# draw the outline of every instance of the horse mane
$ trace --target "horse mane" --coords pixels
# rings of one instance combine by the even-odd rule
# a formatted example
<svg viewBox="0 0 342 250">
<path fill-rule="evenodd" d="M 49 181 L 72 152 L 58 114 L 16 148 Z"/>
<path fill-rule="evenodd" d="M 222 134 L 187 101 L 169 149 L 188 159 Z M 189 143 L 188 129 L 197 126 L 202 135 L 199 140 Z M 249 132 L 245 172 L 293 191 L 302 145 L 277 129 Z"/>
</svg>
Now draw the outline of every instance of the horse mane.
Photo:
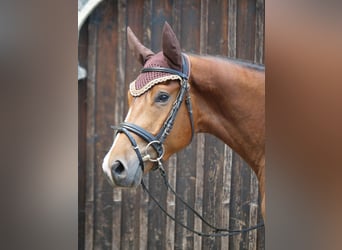
<svg viewBox="0 0 342 250">
<path fill-rule="evenodd" d="M 245 68 L 248 68 L 253 70 L 265 72 L 265 66 L 262 64 L 253 63 L 253 62 L 242 59 L 231 58 L 222 56 L 205 55 L 191 54 L 190 55 L 196 56 L 213 59 L 214 60 L 219 60 L 227 62 L 234 64 L 236 64 Z"/>
</svg>

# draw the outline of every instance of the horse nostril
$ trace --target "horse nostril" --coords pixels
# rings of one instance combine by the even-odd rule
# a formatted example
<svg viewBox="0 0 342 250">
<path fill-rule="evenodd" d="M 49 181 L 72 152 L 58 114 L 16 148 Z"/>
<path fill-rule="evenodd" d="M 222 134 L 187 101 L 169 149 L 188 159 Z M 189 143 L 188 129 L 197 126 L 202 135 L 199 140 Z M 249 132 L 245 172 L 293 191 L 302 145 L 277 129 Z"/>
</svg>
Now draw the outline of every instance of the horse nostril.
<svg viewBox="0 0 342 250">
<path fill-rule="evenodd" d="M 115 161 L 114 164 L 113 164 L 111 169 L 113 177 L 116 180 L 120 180 L 121 178 L 121 180 L 125 178 L 126 176 L 126 170 L 123 164 L 119 161 Z"/>
</svg>

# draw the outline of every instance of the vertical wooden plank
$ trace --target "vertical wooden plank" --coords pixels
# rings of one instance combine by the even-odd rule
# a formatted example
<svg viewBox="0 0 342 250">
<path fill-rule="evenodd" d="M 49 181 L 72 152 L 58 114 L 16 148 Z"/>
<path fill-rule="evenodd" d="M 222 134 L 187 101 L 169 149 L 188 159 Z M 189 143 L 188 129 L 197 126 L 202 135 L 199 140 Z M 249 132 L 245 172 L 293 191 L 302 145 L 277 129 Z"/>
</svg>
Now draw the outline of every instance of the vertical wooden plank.
<svg viewBox="0 0 342 250">
<path fill-rule="evenodd" d="M 114 82 L 112 86 L 115 90 L 115 98 L 113 99 L 115 108 L 114 109 L 114 117 L 113 124 L 119 124 L 122 120 L 124 116 L 124 110 L 125 96 L 124 92 L 125 88 L 125 76 L 124 72 L 125 68 L 125 49 L 126 37 L 125 30 L 122 28 L 126 26 L 126 16 L 125 1 L 117 1 L 117 12 L 111 18 L 117 18 L 118 25 L 116 30 L 118 39 L 117 40 L 117 54 L 115 55 L 117 59 L 116 72 L 117 77 L 116 82 Z M 112 249 L 118 250 L 121 249 L 121 226 L 123 222 L 122 219 L 122 190 L 114 187 L 112 201 L 113 199 L 112 216 Z"/>
<path fill-rule="evenodd" d="M 87 103 L 86 146 L 87 153 L 86 160 L 86 164 L 85 197 L 85 245 L 85 249 L 89 250 L 93 249 L 94 241 L 94 213 L 95 207 L 94 192 L 95 178 L 94 180 L 95 160 L 95 137 L 96 139 L 95 130 L 95 94 L 96 70 L 97 66 L 96 63 L 97 59 L 96 48 L 97 43 L 98 27 L 96 20 L 93 15 L 89 17 L 88 28 L 89 37 L 88 40 L 88 56 L 87 79 Z"/>
<path fill-rule="evenodd" d="M 148 220 L 148 249 L 164 249 L 166 244 L 166 217 L 154 203 L 150 199 L 149 203 Z M 161 45 L 161 33 L 163 25 L 165 20 L 172 24 L 172 2 L 164 0 L 162 1 L 152 1 L 151 22 L 151 47 L 152 51 L 156 52 L 160 51 Z M 158 173 L 151 173 L 149 176 L 149 187 L 150 191 L 157 199 L 163 207 L 166 207 L 166 196 L 167 198 L 166 190 L 159 188 L 163 186 L 163 181 L 161 177 Z"/>
<path fill-rule="evenodd" d="M 265 227 L 261 228 L 259 228 L 257 232 L 257 249 L 260 250 L 264 250 L 265 248 Z M 262 213 L 261 215 L 261 210 L 259 207 L 258 212 L 258 223 L 261 223 L 263 220 Z M 260 198 L 260 194 L 259 197 L 258 204 L 261 204 Z M 260 208 L 260 205 L 259 206 Z"/>
<path fill-rule="evenodd" d="M 123 51 L 124 65 L 121 72 L 125 75 L 120 84 L 123 91 L 124 101 L 122 102 L 125 108 L 124 114 L 121 118 L 121 122 L 128 111 L 126 94 L 128 89 L 128 83 L 138 75 L 138 71 L 141 67 L 131 54 L 128 48 L 126 48 L 126 27 L 130 26 L 140 40 L 142 40 L 142 32 L 143 26 L 142 22 L 143 16 L 143 1 L 122 1 L 120 3 L 120 16 L 122 16 L 122 20 L 120 28 L 120 32 L 122 35 L 122 43 L 120 49 Z M 140 240 L 139 239 L 140 225 L 136 222 L 140 220 L 140 204 L 141 202 L 140 191 L 135 189 L 128 190 L 123 190 L 122 193 L 121 236 L 121 249 L 139 249 Z"/>
<path fill-rule="evenodd" d="M 175 247 L 175 225 L 174 221 L 167 217 L 166 220 L 166 231 L 165 238 L 166 236 L 165 243 L 165 249 L 168 250 L 173 250 Z M 176 186 L 176 182 L 177 170 L 176 172 L 177 166 L 177 155 L 173 155 L 168 161 L 166 165 L 169 182 L 172 186 L 174 189 Z M 170 215 L 175 216 L 176 199 L 174 195 L 170 192 L 168 192 L 167 195 L 167 204 L 166 209 L 167 211 Z"/>
<path fill-rule="evenodd" d="M 228 56 L 232 58 L 236 58 L 237 52 L 236 54 L 237 48 L 237 0 L 229 0 L 228 15 Z M 233 208 L 234 210 L 234 201 L 232 197 L 232 192 L 236 192 L 235 191 L 232 186 L 233 186 L 233 181 L 232 176 L 234 172 L 233 171 L 233 166 L 235 162 L 235 159 L 233 158 L 234 152 L 231 152 L 230 158 L 231 156 L 232 160 L 231 158 L 230 173 L 230 181 L 231 179 L 230 188 L 230 199 L 229 203 L 230 207 L 229 216 L 229 228 L 232 228 L 232 224 L 231 222 L 232 216 L 234 216 L 231 210 Z M 228 244 L 228 248 L 226 245 L 226 249 L 238 249 L 238 245 L 236 242 L 237 236 L 235 236 L 227 239 L 223 244 Z"/>
<path fill-rule="evenodd" d="M 236 55 L 238 58 L 247 59 L 251 61 L 260 61 L 263 55 L 259 54 L 263 52 L 259 47 L 263 41 L 260 44 L 260 36 L 263 36 L 263 26 L 261 19 L 262 15 L 260 12 L 258 20 L 256 16 L 257 4 L 253 1 L 237 1 L 237 25 L 236 29 L 237 33 Z M 245 222 L 244 227 L 255 225 L 256 219 L 256 214 L 259 209 L 255 205 L 254 201 L 258 195 L 258 190 L 254 183 L 253 174 L 249 166 L 241 159 L 242 164 L 239 171 L 241 178 L 234 176 L 235 181 L 234 186 L 238 189 L 235 183 L 241 185 L 239 192 L 234 191 L 234 203 L 232 207 L 235 211 L 235 217 L 241 222 Z M 256 236 L 256 232 L 251 232 L 234 238 L 233 242 L 236 248 L 243 249 L 255 249 L 257 240 Z M 246 207 L 245 203 L 249 203 L 249 207 Z M 259 6 L 259 12 L 263 7 Z M 256 25 L 262 26 L 259 29 Z M 234 223 L 230 226 L 234 227 Z M 235 226 L 239 226 L 237 223 Z"/>
<path fill-rule="evenodd" d="M 94 18 L 99 24 L 97 50 L 97 64 L 102 66 L 97 68 L 96 75 L 96 98 L 95 103 L 96 107 L 95 122 L 95 131 L 97 138 L 95 145 L 96 156 L 95 161 L 95 188 L 94 192 L 95 204 L 94 249 L 106 249 L 111 248 L 112 244 L 112 188 L 104 177 L 101 166 L 105 154 L 112 143 L 112 138 L 113 132 L 110 126 L 113 122 L 114 118 L 114 104 L 113 99 L 115 96 L 115 90 L 112 86 L 116 79 L 116 72 L 115 68 L 116 62 L 116 57 L 107 55 L 116 55 L 117 41 L 117 26 L 116 19 L 111 18 L 116 14 L 117 5 L 110 1 L 105 1 L 99 5 L 94 14 Z"/>
<path fill-rule="evenodd" d="M 223 188 L 223 183 L 224 155 L 225 146 L 223 142 L 220 141 L 219 140 L 215 146 L 213 157 L 216 153 L 217 155 L 214 164 L 215 164 L 217 169 L 214 178 L 215 188 L 214 192 L 215 196 L 215 220 L 213 225 L 215 225 L 218 227 L 222 227 L 227 223 L 222 221 L 223 213 L 222 215 L 223 210 L 222 206 Z M 217 248 L 222 249 L 222 242 L 220 237 L 216 237 L 218 238 L 215 238 L 215 244 L 219 247 Z M 217 140 L 217 138 L 214 139 Z"/>
<path fill-rule="evenodd" d="M 227 0 L 216 0 L 214 1 L 210 1 L 208 12 L 208 53 L 212 55 L 218 55 L 222 56 L 227 55 L 228 51 L 227 52 L 228 47 L 227 43 L 228 41 L 227 36 L 228 36 L 227 32 L 228 28 L 228 4 Z"/>
<path fill-rule="evenodd" d="M 244 222 L 240 220 L 242 211 L 241 210 L 241 197 L 242 181 L 241 170 L 243 163 L 243 161 L 234 151 L 233 156 L 232 173 L 231 182 L 232 180 L 231 187 L 231 195 L 230 218 L 230 228 L 236 230 L 241 229 Z M 236 250 L 240 249 L 240 243 L 242 239 L 242 234 L 237 235 L 232 237 L 229 242 L 229 249 Z"/>
<path fill-rule="evenodd" d="M 221 222 L 220 226 L 223 228 L 229 228 L 229 219 L 230 213 L 229 209 L 230 205 L 231 179 L 232 157 L 232 151 L 229 147 L 225 145 L 224 147 L 223 160 L 223 170 L 222 193 L 222 202 L 217 205 L 221 207 Z M 230 43 L 235 43 L 234 37 L 229 37 L 231 29 L 234 25 L 234 18 L 232 24 L 229 22 L 233 20 L 229 16 L 229 14 L 234 14 L 234 6 L 231 5 L 231 1 L 227 0 L 228 1 L 223 1 L 222 7 L 222 14 L 221 18 L 223 19 L 221 31 L 223 35 L 222 39 L 223 39 L 221 51 L 221 55 L 225 55 L 228 56 L 231 52 L 230 47 L 231 49 Z M 229 249 L 229 237 L 219 237 L 221 249 Z"/>
<path fill-rule="evenodd" d="M 118 19 L 119 23 L 117 31 L 120 36 L 120 44 L 118 48 L 119 52 L 119 61 L 120 61 L 118 70 L 119 76 L 119 80 L 116 84 L 119 91 L 120 89 L 120 97 L 116 101 L 116 103 L 120 108 L 121 113 L 118 116 L 118 124 L 123 121 L 127 112 L 126 83 L 125 81 L 128 76 L 127 69 L 130 63 L 129 61 L 131 56 L 130 57 L 129 51 L 126 50 L 126 26 L 131 24 L 127 23 L 130 13 L 128 12 L 135 11 L 131 9 L 129 5 L 129 1 L 125 0 L 121 0 L 117 2 L 119 7 L 118 15 Z M 122 196 L 121 205 L 121 214 L 120 249 L 136 249 L 137 245 L 135 238 L 138 238 L 134 229 L 138 218 L 136 217 L 135 208 L 136 190 L 130 190 L 124 189 L 120 191 Z M 134 31 L 136 27 L 131 27 Z M 132 22 L 134 25 L 134 20 Z"/>
<path fill-rule="evenodd" d="M 200 38 L 200 54 L 205 54 L 207 51 L 207 41 L 208 23 L 208 16 L 209 0 L 201 0 L 201 15 Z"/>
<path fill-rule="evenodd" d="M 87 80 L 83 79 L 78 81 L 78 146 L 78 191 L 79 189 L 78 198 L 78 249 L 85 249 L 85 214 L 86 194 L 85 190 L 86 184 L 86 146 L 86 132 L 87 104 L 86 100 L 87 96 Z M 86 22 L 81 30 L 79 38 L 78 53 L 78 58 L 80 63 L 83 67 L 87 67 L 88 35 L 87 23 Z"/>
<path fill-rule="evenodd" d="M 246 228 L 249 224 L 249 218 L 250 220 L 249 212 L 250 214 L 249 208 L 250 210 L 251 194 L 252 190 L 250 189 L 251 185 L 251 171 L 252 171 L 248 164 L 243 160 L 242 161 L 242 165 L 240 170 L 241 180 L 242 178 L 241 186 L 242 184 L 240 196 L 241 196 L 241 202 L 240 206 L 241 208 L 240 219 L 242 227 Z M 241 236 L 242 239 L 240 243 L 240 249 L 248 249 L 249 237 L 248 239 L 249 234 L 244 232 Z"/>
<path fill-rule="evenodd" d="M 121 213 L 122 193 L 120 189 L 114 189 L 113 192 L 113 196 L 112 215 L 112 245 L 111 249 L 115 250 L 119 250 L 121 245 L 121 222 L 122 224 L 121 217 Z"/>
<path fill-rule="evenodd" d="M 185 1 L 181 1 L 180 11 L 181 13 L 181 19 L 179 37 L 181 44 L 182 50 L 187 52 L 198 53 L 200 49 L 200 40 L 201 36 L 200 32 L 201 22 L 201 0 L 187 0 Z"/>
<path fill-rule="evenodd" d="M 195 204 L 194 208 L 199 214 L 203 214 L 203 187 L 204 165 L 204 152 L 205 140 L 205 136 L 204 134 L 200 134 L 198 135 L 197 136 L 197 144 L 196 155 L 197 159 L 196 164 L 196 177 Z M 194 234 L 194 249 L 202 249 L 202 241 L 201 237 L 196 234 L 195 236 Z M 197 231 L 201 232 L 202 230 L 202 222 L 197 216 L 194 221 L 194 229 Z"/>
<path fill-rule="evenodd" d="M 144 45 L 144 35 L 147 27 L 143 20 L 146 19 L 145 12 L 146 4 L 142 1 L 126 0 L 126 20 L 127 18 L 126 26 L 121 27 L 126 35 L 126 30 L 127 26 L 130 26 L 134 33 Z M 122 49 L 126 49 L 126 54 L 125 77 L 126 75 L 125 84 L 126 91 L 127 93 L 129 83 L 135 79 L 139 75 L 142 65 L 138 61 L 132 54 L 128 47 L 127 42 L 127 38 L 124 44 L 126 46 Z M 127 103 L 126 93 L 125 94 L 125 100 L 126 110 L 128 110 Z M 149 44 L 145 44 L 146 47 L 149 47 Z"/>
<path fill-rule="evenodd" d="M 254 172 L 250 170 L 250 181 L 251 179 L 250 186 L 250 191 L 249 212 L 249 222 L 248 227 L 255 226 L 258 222 L 258 185 L 257 187 L 258 182 L 257 178 Z M 257 232 L 258 231 L 255 230 L 248 232 L 248 242 L 249 240 L 248 249 L 251 250 L 256 250 L 257 248 Z"/>
<path fill-rule="evenodd" d="M 230 225 L 230 228 L 236 229 L 246 228 L 253 225 L 252 224 L 250 213 L 254 213 L 255 211 L 249 209 L 252 205 L 254 207 L 256 203 L 257 197 L 253 197 L 252 200 L 251 194 L 255 195 L 255 190 L 253 193 L 250 187 L 256 183 L 251 183 L 251 178 L 252 170 L 245 162 L 241 157 L 234 153 L 233 156 L 235 158 L 233 166 L 232 175 L 232 197 Z M 256 239 L 252 237 L 248 237 L 252 234 L 248 233 L 244 233 L 233 237 L 230 243 L 230 247 L 233 249 L 249 249 L 249 247 L 255 245 Z"/>
<path fill-rule="evenodd" d="M 234 58 L 236 57 L 236 46 L 237 48 L 236 42 L 237 24 L 236 26 L 237 20 L 237 0 L 229 0 L 228 15 L 228 56 Z M 233 169 L 233 151 L 231 155 L 232 158 L 230 168 L 230 178 L 231 182 L 230 191 L 230 202 L 229 200 L 230 208 L 233 207 L 233 202 L 234 202 L 231 196 L 233 191 L 231 186 L 233 185 L 232 181 Z M 233 245 L 236 236 L 232 238 L 230 238 L 225 242 L 222 244 L 228 244 L 228 248 L 226 245 L 226 249 L 236 249 L 238 248 L 234 248 L 234 243 Z M 229 215 L 229 221 L 231 221 L 232 214 L 230 210 Z M 229 228 L 232 228 L 232 223 L 229 223 Z"/>
<path fill-rule="evenodd" d="M 115 104 L 115 109 L 114 124 L 118 124 L 124 120 L 125 116 L 125 111 L 126 113 L 125 107 L 127 102 L 126 87 L 126 58 L 127 54 L 126 45 L 127 41 L 126 37 L 127 17 L 127 10 L 126 8 L 127 4 L 127 0 L 117 0 L 118 9 L 116 15 L 111 18 L 117 18 L 118 23 L 117 30 L 118 39 L 117 50 L 118 51 L 117 55 L 112 55 L 117 57 L 116 74 L 117 72 L 117 81 L 112 86 L 116 89 Z"/>
<path fill-rule="evenodd" d="M 246 59 L 252 61 L 253 61 L 254 57 L 255 41 L 255 1 L 241 0 L 237 2 L 237 57 L 242 59 Z"/>
<path fill-rule="evenodd" d="M 204 134 L 198 134 L 197 137 L 197 149 L 196 153 L 197 157 L 196 166 L 196 184 L 195 203 L 195 207 L 196 211 L 203 215 L 204 206 L 203 203 L 203 196 L 204 176 L 205 154 L 205 138 L 206 138 Z M 200 11 L 200 35 L 199 54 L 205 54 L 207 50 L 207 43 L 208 21 L 208 10 L 209 0 L 201 0 Z M 194 249 L 203 249 L 202 241 L 202 237 L 198 236 L 199 235 L 194 235 Z M 197 216 L 194 222 L 194 229 L 199 232 L 203 231 L 202 222 Z"/>
<path fill-rule="evenodd" d="M 203 198 L 203 214 L 206 219 L 212 224 L 220 227 L 222 222 L 221 219 L 222 218 L 220 206 L 218 205 L 222 200 L 222 186 L 223 182 L 222 178 L 223 174 L 223 164 L 224 144 L 211 135 L 206 135 L 205 144 L 205 156 Z M 221 244 L 220 239 L 211 237 L 212 238 L 202 238 L 202 247 L 205 249 L 221 249 Z M 203 232 L 210 232 L 213 230 L 204 224 L 203 227 Z"/>
<path fill-rule="evenodd" d="M 204 194 L 203 201 L 204 205 L 203 212 L 212 224 L 216 226 L 222 226 L 222 220 L 223 210 L 221 202 L 223 195 L 223 175 L 224 153 L 225 147 L 223 143 L 213 136 L 206 136 L 205 147 L 205 159 L 204 188 Z M 224 0 L 210 2 L 208 9 L 208 14 L 207 53 L 211 55 L 217 55 L 224 56 L 228 54 L 228 1 Z M 206 238 L 202 240 L 203 248 L 217 249 L 221 249 L 222 242 L 220 238 Z M 202 226 L 204 231 L 213 231 L 206 226 Z"/>
<path fill-rule="evenodd" d="M 200 1 L 188 1 L 176 1 L 175 4 L 178 15 L 174 15 L 173 26 L 181 45 L 182 50 L 187 52 L 199 50 L 200 26 Z M 195 201 L 196 164 L 196 138 L 194 138 L 190 145 L 177 154 L 177 191 L 190 206 L 194 207 Z M 194 235 L 177 224 L 175 226 L 175 249 L 194 249 Z M 178 201 L 176 201 L 176 219 L 192 228 L 194 227 L 194 214 L 189 211 L 185 206 Z"/>
<path fill-rule="evenodd" d="M 205 138 L 204 158 L 203 191 L 203 216 L 206 220 L 212 224 L 216 224 L 214 211 L 215 201 L 214 188 L 215 186 L 213 182 L 213 176 L 215 173 L 216 168 L 209 160 L 208 155 L 211 155 L 210 149 L 210 145 L 212 144 L 213 139 L 210 135 L 206 135 Z M 205 40 L 207 41 L 206 46 L 202 52 L 206 54 L 210 54 L 212 49 L 211 44 L 209 38 L 212 33 L 210 32 L 215 23 L 212 19 L 213 17 L 212 6 L 217 6 L 217 3 L 214 4 L 210 1 L 211 4 L 207 6 L 207 27 Z M 215 238 L 206 238 L 202 237 L 202 249 L 218 249 L 218 247 L 215 243 Z M 202 228 L 203 232 L 207 232 L 211 230 L 207 226 L 202 224 Z M 217 34 L 214 35 L 217 37 Z"/>
<path fill-rule="evenodd" d="M 257 63 L 262 64 L 264 59 L 264 16 L 265 18 L 264 11 L 264 0 L 256 0 L 255 27 L 255 37 L 254 62 Z M 258 186 L 258 182 L 254 172 L 251 170 L 251 183 L 250 190 L 251 198 L 249 212 L 249 226 L 253 226 L 259 223 L 259 217 L 260 209 L 258 200 L 259 196 Z M 260 233 L 264 230 L 260 229 L 258 230 L 254 230 L 248 233 L 249 243 L 249 250 L 260 249 L 264 249 L 264 245 L 262 245 L 264 238 L 264 234 Z"/>
<path fill-rule="evenodd" d="M 137 195 L 137 189 L 122 189 L 122 202 L 121 235 L 121 249 L 138 249 L 139 240 L 136 234 L 136 226 L 138 226 L 137 222 L 139 221 L 136 211 L 136 205 L 138 202 L 136 201 Z"/>
<path fill-rule="evenodd" d="M 176 231 L 175 233 L 176 223 L 168 217 L 166 218 L 165 247 L 166 250 L 172 250 L 177 248 L 176 237 Z M 170 158 L 166 165 L 167 167 L 167 172 L 170 183 L 176 191 L 177 188 L 177 169 L 180 167 L 177 165 L 178 161 L 178 154 L 176 154 Z M 180 21 L 180 5 L 179 1 L 174 1 L 172 8 L 173 23 L 171 23 L 172 27 L 176 34 L 179 33 Z M 176 198 L 171 192 L 167 192 L 167 208 L 166 206 L 167 212 L 176 218 Z"/>
<path fill-rule="evenodd" d="M 151 47 L 154 52 L 157 52 L 161 50 L 161 42 L 162 28 L 164 24 L 165 20 L 166 21 L 170 24 L 172 24 L 173 18 L 172 14 L 173 8 L 173 2 L 171 1 L 165 0 L 161 0 L 159 1 L 152 1 L 151 28 L 151 35 L 152 33 L 151 42 Z"/>
<path fill-rule="evenodd" d="M 256 15 L 255 24 L 256 28 L 255 33 L 255 45 L 254 62 L 259 64 L 263 64 L 264 60 L 264 31 L 265 7 L 264 5 L 265 1 L 263 0 L 256 0 Z"/>
<path fill-rule="evenodd" d="M 222 199 L 221 204 L 222 202 L 222 227 L 225 228 L 229 228 L 230 209 L 231 197 L 231 182 L 232 160 L 232 153 L 233 155 L 232 149 L 225 145 L 224 151 L 223 164 L 223 184 L 222 188 L 223 190 Z M 221 249 L 229 249 L 229 237 L 222 237 L 221 240 Z"/>
<path fill-rule="evenodd" d="M 161 212 L 159 208 L 150 200 L 149 208 L 148 233 L 149 231 L 148 238 L 148 249 L 162 249 L 165 245 L 165 235 L 166 227 L 165 229 L 166 220 L 165 216 Z M 149 175 L 149 187 L 150 191 L 158 200 L 162 206 L 166 207 L 166 194 L 165 190 L 159 187 L 163 187 L 163 183 L 161 177 L 157 173 L 153 173 Z"/>
<path fill-rule="evenodd" d="M 147 229 L 148 227 L 148 207 L 149 199 L 148 194 L 146 194 L 140 187 L 139 190 L 139 194 L 140 206 L 139 223 L 138 221 L 139 227 L 139 235 L 137 235 L 139 242 L 139 248 L 140 250 L 144 250 L 148 249 L 147 245 L 148 235 L 149 234 Z M 145 184 L 148 185 L 148 178 L 145 177 L 144 180 L 145 180 Z"/>
<path fill-rule="evenodd" d="M 79 189 L 78 196 L 78 245 L 79 249 L 84 249 L 85 245 L 85 237 L 84 239 L 85 231 L 85 184 L 86 170 L 84 166 L 86 165 L 86 144 L 85 140 L 86 136 L 86 79 L 78 82 L 78 140 L 79 144 L 78 149 L 78 191 Z"/>
<path fill-rule="evenodd" d="M 176 190 L 179 195 L 189 204 L 193 207 L 194 201 L 194 196 L 195 172 L 195 161 L 196 163 L 195 155 L 190 147 L 185 148 L 180 155 L 179 153 L 177 159 L 177 171 Z M 175 249 L 193 249 L 193 234 L 176 224 L 175 235 Z M 177 220 L 187 225 L 191 228 L 193 228 L 193 214 L 188 211 L 184 205 L 177 201 L 176 202 L 176 216 Z"/>
<path fill-rule="evenodd" d="M 139 250 L 148 250 L 148 238 L 149 234 L 148 227 L 148 216 L 149 202 L 149 198 L 148 194 L 144 192 L 140 188 L 140 202 L 139 227 L 140 225 L 139 232 Z M 142 42 L 146 47 L 150 48 L 151 40 L 151 17 L 152 1 L 144 1 L 143 6 L 143 18 L 142 16 L 143 21 L 141 22 L 143 25 L 143 37 Z M 144 178 L 146 186 L 149 186 L 149 176 L 145 176 Z M 134 71 L 134 75 L 138 75 L 138 72 Z"/>
<path fill-rule="evenodd" d="M 256 0 L 256 29 L 255 36 L 256 44 L 254 62 L 263 64 L 264 62 L 264 54 L 265 42 L 264 44 L 265 36 L 265 1 L 263 0 Z M 256 235 L 257 233 L 257 249 L 265 249 L 265 230 L 266 229 L 262 228 L 257 230 Z M 260 195 L 259 197 L 257 211 L 257 222 L 259 223 L 264 220 L 263 219 L 261 215 L 260 202 Z M 257 189 L 256 187 L 253 188 Z"/>
<path fill-rule="evenodd" d="M 228 5 L 228 51 L 228 56 L 232 58 L 235 58 L 236 56 L 236 38 L 237 24 L 236 26 L 237 18 L 237 0 L 229 0 Z"/>
</svg>

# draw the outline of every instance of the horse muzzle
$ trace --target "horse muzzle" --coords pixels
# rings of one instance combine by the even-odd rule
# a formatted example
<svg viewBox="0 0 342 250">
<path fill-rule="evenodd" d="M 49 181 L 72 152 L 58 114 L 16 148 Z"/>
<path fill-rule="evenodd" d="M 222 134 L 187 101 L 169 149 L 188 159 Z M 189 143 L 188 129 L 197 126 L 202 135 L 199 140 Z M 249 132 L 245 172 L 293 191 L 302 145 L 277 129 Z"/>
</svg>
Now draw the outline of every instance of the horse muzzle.
<svg viewBox="0 0 342 250">
<path fill-rule="evenodd" d="M 123 161 L 118 160 L 114 161 L 111 165 L 107 163 L 105 158 L 102 166 L 105 176 L 109 183 L 114 187 L 128 187 L 126 188 L 134 187 L 138 186 L 141 182 L 141 180 L 143 173 L 141 168 L 137 162 L 131 164 L 122 162 Z"/>
</svg>

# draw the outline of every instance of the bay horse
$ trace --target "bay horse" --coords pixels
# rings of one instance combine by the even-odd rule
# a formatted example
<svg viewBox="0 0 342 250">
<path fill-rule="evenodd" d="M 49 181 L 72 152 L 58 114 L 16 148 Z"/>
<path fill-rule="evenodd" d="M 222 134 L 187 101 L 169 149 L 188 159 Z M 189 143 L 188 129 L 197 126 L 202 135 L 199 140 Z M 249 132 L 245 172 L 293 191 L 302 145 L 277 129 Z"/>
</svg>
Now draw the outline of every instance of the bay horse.
<svg viewBox="0 0 342 250">
<path fill-rule="evenodd" d="M 190 144 L 194 133 L 209 133 L 219 138 L 241 156 L 249 165 L 257 176 L 261 198 L 261 211 L 265 220 L 265 74 L 264 67 L 235 60 L 222 59 L 208 56 L 189 55 L 182 53 L 179 42 L 169 24 L 165 23 L 162 33 L 162 51 L 156 54 L 142 44 L 128 26 L 127 31 L 127 36 L 129 47 L 143 67 L 139 77 L 129 85 L 128 98 L 129 108 L 125 121 L 116 128 L 118 132 L 110 149 L 104 158 L 102 167 L 106 177 L 112 186 L 127 187 L 136 187 L 141 183 L 142 175 L 157 167 L 160 162 L 166 160 L 172 155 Z"/>
</svg>

